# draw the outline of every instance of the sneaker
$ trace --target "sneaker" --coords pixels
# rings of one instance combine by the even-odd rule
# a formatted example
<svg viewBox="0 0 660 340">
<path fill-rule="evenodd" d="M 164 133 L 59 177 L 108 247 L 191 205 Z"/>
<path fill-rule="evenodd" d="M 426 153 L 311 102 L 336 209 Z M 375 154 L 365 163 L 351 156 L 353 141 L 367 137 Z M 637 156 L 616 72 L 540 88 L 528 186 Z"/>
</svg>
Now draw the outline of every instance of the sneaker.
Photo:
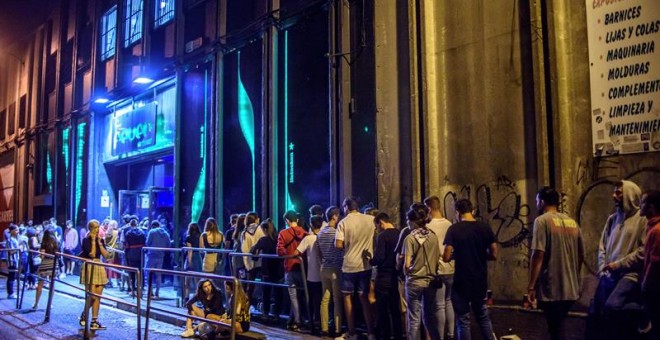
<svg viewBox="0 0 660 340">
<path fill-rule="evenodd" d="M 186 329 L 183 333 L 182 331 L 181 337 L 186 338 L 194 337 L 195 336 L 195 332 L 194 329 L 190 328 L 188 329 Z"/>
<path fill-rule="evenodd" d="M 642 334 L 646 334 L 650 332 L 652 328 L 652 326 L 651 321 L 647 320 L 643 320 L 645 321 L 641 322 L 638 328 L 638 333 Z"/>
<path fill-rule="evenodd" d="M 14 293 L 9 295 L 8 294 L 8 299 L 17 299 L 17 295 Z"/>
<path fill-rule="evenodd" d="M 335 338 L 335 340 L 356 340 L 358 339 L 358 335 L 356 334 L 351 335 L 347 332 L 342 335 L 338 337 Z"/>
<path fill-rule="evenodd" d="M 86 323 L 86 319 L 85 319 L 84 315 L 80 314 L 82 315 L 79 318 L 79 325 L 82 327 L 84 327 Z"/>
<path fill-rule="evenodd" d="M 289 325 L 287 325 L 287 329 L 291 331 L 295 331 L 296 332 L 300 330 L 300 324 L 294 322 Z"/>
<path fill-rule="evenodd" d="M 93 330 L 103 330 L 108 328 L 102 325 L 96 320 L 92 320 L 91 324 L 90 325 L 90 329 Z"/>
<path fill-rule="evenodd" d="M 59 279 L 63 279 L 66 278 L 66 274 L 65 273 L 62 273 L 59 275 Z"/>
</svg>

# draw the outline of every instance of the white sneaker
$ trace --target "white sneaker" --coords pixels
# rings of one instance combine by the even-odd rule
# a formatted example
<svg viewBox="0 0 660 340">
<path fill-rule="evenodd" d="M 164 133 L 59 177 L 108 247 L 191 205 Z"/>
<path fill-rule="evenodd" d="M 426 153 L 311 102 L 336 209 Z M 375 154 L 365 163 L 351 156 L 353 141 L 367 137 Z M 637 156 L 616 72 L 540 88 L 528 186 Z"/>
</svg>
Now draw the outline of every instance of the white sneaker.
<svg viewBox="0 0 660 340">
<path fill-rule="evenodd" d="M 376 336 L 373 334 L 368 334 L 368 340 L 376 340 Z"/>
<path fill-rule="evenodd" d="M 181 337 L 186 338 L 194 337 L 195 336 L 195 332 L 194 329 L 190 328 L 188 329 L 186 329 L 181 335 Z"/>
<path fill-rule="evenodd" d="M 358 340 L 358 335 L 356 334 L 351 335 L 347 332 L 340 336 L 335 338 L 335 340 Z"/>
<path fill-rule="evenodd" d="M 66 274 L 65 273 L 62 273 L 59 275 L 59 279 L 63 279 L 66 278 Z"/>
</svg>

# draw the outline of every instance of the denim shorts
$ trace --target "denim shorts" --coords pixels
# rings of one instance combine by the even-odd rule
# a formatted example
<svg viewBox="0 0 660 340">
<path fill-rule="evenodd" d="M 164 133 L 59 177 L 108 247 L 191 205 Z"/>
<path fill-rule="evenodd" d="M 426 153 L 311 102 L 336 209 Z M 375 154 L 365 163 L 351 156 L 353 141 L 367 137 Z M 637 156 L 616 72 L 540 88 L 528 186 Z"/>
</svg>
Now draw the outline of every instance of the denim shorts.
<svg viewBox="0 0 660 340">
<path fill-rule="evenodd" d="M 372 271 L 370 269 L 365 271 L 358 272 L 352 273 L 343 273 L 340 287 L 343 294 L 349 294 L 357 291 L 358 293 L 367 292 L 369 291 L 370 280 Z"/>
</svg>

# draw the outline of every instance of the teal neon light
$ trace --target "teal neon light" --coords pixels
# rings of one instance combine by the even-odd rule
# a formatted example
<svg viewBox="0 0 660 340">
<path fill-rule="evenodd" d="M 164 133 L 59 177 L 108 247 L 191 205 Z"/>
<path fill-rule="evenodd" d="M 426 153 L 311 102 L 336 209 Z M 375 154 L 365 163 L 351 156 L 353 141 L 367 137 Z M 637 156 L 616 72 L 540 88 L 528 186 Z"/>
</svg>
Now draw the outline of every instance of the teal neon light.
<svg viewBox="0 0 660 340">
<path fill-rule="evenodd" d="M 208 104 L 207 97 L 208 99 L 208 70 L 205 70 L 204 87 L 204 123 L 200 128 L 200 157 L 202 166 L 198 180 L 192 197 L 191 222 L 199 223 L 202 211 L 205 204 L 206 176 L 206 143 Z"/>
<path fill-rule="evenodd" d="M 291 199 L 289 188 L 289 183 L 294 179 L 293 170 L 294 172 L 293 153 L 295 147 L 293 143 L 289 144 L 288 133 L 288 109 L 289 105 L 288 100 L 288 90 L 289 92 L 288 79 L 289 75 L 288 70 L 288 31 L 284 31 L 284 36 L 285 43 L 284 58 L 284 127 L 285 139 L 284 144 L 285 148 L 284 153 L 287 157 L 287 161 L 285 163 L 285 172 L 286 176 L 285 181 L 286 210 L 295 210 L 295 207 Z"/>
<path fill-rule="evenodd" d="M 238 113 L 239 123 L 244 137 L 250 151 L 252 163 L 252 211 L 256 210 L 256 181 L 255 158 L 255 138 L 254 115 L 254 109 L 242 81 L 240 73 L 240 52 L 239 50 L 238 55 Z"/>
<path fill-rule="evenodd" d="M 83 180 L 83 167 L 85 144 L 85 134 L 86 122 L 81 122 L 77 127 L 76 159 L 75 172 L 75 176 L 74 180 L 75 184 L 75 198 L 76 214 L 74 217 L 74 222 L 75 224 L 82 208 L 80 204 L 82 196 Z"/>
<path fill-rule="evenodd" d="M 52 186 L 53 180 L 53 176 L 51 163 L 50 152 L 46 152 L 46 177 L 49 190 L 50 193 L 53 193 Z"/>
<path fill-rule="evenodd" d="M 71 127 L 68 127 L 62 130 L 62 155 L 64 159 L 65 167 L 65 172 L 68 179 L 69 170 L 70 150 L 69 143 Z"/>
</svg>

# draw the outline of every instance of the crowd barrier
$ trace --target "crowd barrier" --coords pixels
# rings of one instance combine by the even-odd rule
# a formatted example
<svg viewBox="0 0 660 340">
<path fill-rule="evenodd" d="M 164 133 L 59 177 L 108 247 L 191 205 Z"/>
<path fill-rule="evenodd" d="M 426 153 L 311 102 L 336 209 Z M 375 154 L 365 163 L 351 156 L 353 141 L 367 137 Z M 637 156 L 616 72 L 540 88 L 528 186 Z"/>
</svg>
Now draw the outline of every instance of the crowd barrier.
<svg viewBox="0 0 660 340">
<path fill-rule="evenodd" d="M 49 322 L 53 296 L 55 289 L 55 283 L 64 285 L 85 292 L 85 319 L 89 320 L 89 308 L 92 296 L 118 303 L 124 303 L 136 309 L 137 325 L 137 339 L 142 340 L 140 309 L 143 287 L 143 271 L 148 271 L 147 280 L 148 292 L 151 292 L 154 274 L 165 274 L 187 278 L 203 278 L 226 281 L 231 280 L 237 283 L 250 284 L 283 288 L 290 288 L 288 284 L 244 279 L 238 279 L 238 274 L 230 261 L 234 257 L 241 257 L 260 258 L 284 260 L 290 258 L 299 258 L 301 265 L 303 287 L 294 287 L 304 292 L 304 299 L 307 306 L 309 302 L 309 295 L 303 258 L 299 255 L 280 256 L 272 254 L 256 254 L 235 252 L 231 250 L 211 248 L 197 248 L 193 247 L 171 248 L 143 247 L 142 252 L 142 267 L 138 268 L 102 262 L 97 262 L 84 258 L 58 252 L 54 255 L 48 254 L 33 250 L 28 250 L 0 248 L 0 252 L 10 253 L 15 252 L 20 253 L 17 269 L 8 269 L 17 272 L 16 278 L 17 288 L 21 287 L 20 283 L 21 263 L 20 258 L 22 252 L 28 252 L 28 261 L 34 256 L 52 257 L 54 261 L 53 269 L 49 279 L 39 278 L 49 283 L 49 293 L 44 322 Z M 99 295 L 92 292 L 90 283 L 93 270 L 86 270 L 88 277 L 86 287 L 82 288 L 59 279 L 57 275 L 58 261 L 62 257 L 78 262 L 83 266 L 89 266 L 93 268 L 97 266 L 126 275 L 127 272 L 136 272 L 137 298 L 136 303 L 128 303 L 124 300 L 108 296 Z M 169 252 L 183 252 L 192 251 L 225 254 L 224 260 L 229 262 L 230 271 L 234 276 L 225 276 L 201 272 L 168 270 L 157 268 L 144 268 L 144 256 L 146 252 L 151 250 Z M 152 301 L 151 294 L 147 294 L 146 316 L 144 336 L 144 340 L 148 339 L 148 326 L 151 310 L 159 311 L 216 324 L 227 325 L 221 322 L 193 316 L 186 314 L 161 309 L 151 306 Z M 26 273 L 23 277 L 23 283 L 20 295 L 16 302 L 16 308 L 21 309 L 27 278 L 31 275 L 36 277 L 36 273 Z M 84 339 L 90 339 L 90 322 L 85 322 Z M 235 320 L 236 307 L 232 305 L 232 320 Z M 188 280 L 184 280 L 184 285 L 179 287 L 188 291 L 187 287 Z M 235 330 L 232 326 L 231 338 L 235 340 Z M 108 251 L 123 253 L 120 249 L 108 249 Z M 309 308 L 305 308 L 310 318 Z"/>
<path fill-rule="evenodd" d="M 136 307 L 137 327 L 137 340 L 141 340 L 141 322 L 140 311 L 141 303 L 142 281 L 141 271 L 137 268 L 101 262 L 97 262 L 87 259 L 58 252 L 56 256 L 70 259 L 76 261 L 81 262 L 83 266 L 91 266 L 86 268 L 85 274 L 90 276 L 85 280 L 86 284 L 84 289 L 85 295 L 85 305 L 84 314 L 85 320 L 90 320 L 89 315 L 90 304 L 92 296 L 102 299 L 109 300 L 118 303 L 125 303 L 132 307 Z M 137 299 L 136 303 L 126 303 L 126 301 L 107 296 L 99 295 L 92 292 L 91 287 L 91 278 L 95 267 L 111 268 L 113 269 L 126 272 L 136 272 L 136 277 Z M 53 282 L 50 287 L 49 299 L 46 312 L 47 316 L 45 322 L 49 322 L 49 318 L 55 284 Z M 64 284 L 71 287 L 81 290 L 83 289 L 77 286 L 69 284 L 60 280 L 53 274 L 52 281 Z M 90 330 L 89 328 L 90 322 L 85 322 L 84 339 L 90 339 Z"/>
</svg>

